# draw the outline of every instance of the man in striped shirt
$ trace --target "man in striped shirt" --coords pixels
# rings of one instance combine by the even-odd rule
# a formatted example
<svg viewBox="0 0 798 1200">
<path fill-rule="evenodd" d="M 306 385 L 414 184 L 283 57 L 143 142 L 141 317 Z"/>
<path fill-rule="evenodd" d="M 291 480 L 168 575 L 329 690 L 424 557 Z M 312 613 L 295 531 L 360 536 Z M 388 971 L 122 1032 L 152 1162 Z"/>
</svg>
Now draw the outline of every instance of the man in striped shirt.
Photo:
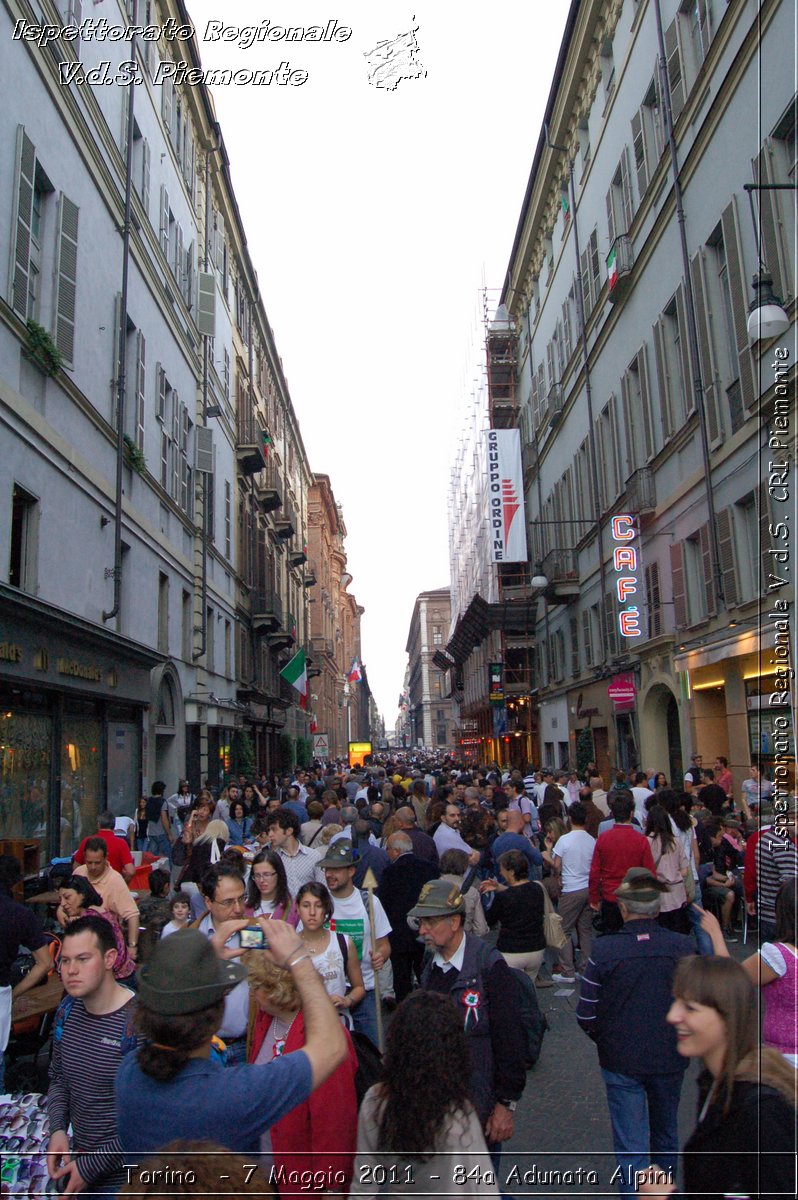
<svg viewBox="0 0 798 1200">
<path fill-rule="evenodd" d="M 747 899 L 756 890 L 756 906 L 749 898 L 748 909 L 751 915 L 756 908 L 759 915 L 760 941 L 775 941 L 775 906 L 777 893 L 785 880 L 798 875 L 798 842 L 796 838 L 796 813 L 798 809 L 798 799 L 794 796 L 784 801 L 775 801 L 776 816 L 770 828 L 762 830 L 756 841 L 753 858 L 755 873 L 749 879 L 749 855 L 746 853 L 746 872 L 745 887 Z"/>
<path fill-rule="evenodd" d="M 47 1157 L 48 1172 L 61 1193 L 72 1194 L 87 1190 L 96 1193 L 115 1192 L 124 1180 L 121 1149 L 115 1117 L 114 1080 L 123 1055 L 137 1045 L 133 1027 L 134 993 L 117 983 L 112 972 L 118 954 L 111 924 L 98 916 L 88 915 L 73 922 L 63 935 L 61 969 L 66 995 L 56 1014 L 47 1104 L 50 1133 Z M 73 1131 L 72 1148 L 67 1132 L 71 1123 Z"/>
</svg>

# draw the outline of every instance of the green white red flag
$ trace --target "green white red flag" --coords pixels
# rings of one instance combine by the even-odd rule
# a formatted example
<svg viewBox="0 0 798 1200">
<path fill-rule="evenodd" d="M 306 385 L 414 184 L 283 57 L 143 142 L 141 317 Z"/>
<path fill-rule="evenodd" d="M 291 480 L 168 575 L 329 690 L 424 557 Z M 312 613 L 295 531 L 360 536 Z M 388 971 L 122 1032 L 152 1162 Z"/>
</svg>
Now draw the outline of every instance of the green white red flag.
<svg viewBox="0 0 798 1200">
<path fill-rule="evenodd" d="M 301 708 L 306 710 L 308 698 L 308 683 L 306 657 L 304 648 L 300 648 L 287 664 L 280 672 L 280 676 L 300 693 L 299 702 Z"/>
</svg>

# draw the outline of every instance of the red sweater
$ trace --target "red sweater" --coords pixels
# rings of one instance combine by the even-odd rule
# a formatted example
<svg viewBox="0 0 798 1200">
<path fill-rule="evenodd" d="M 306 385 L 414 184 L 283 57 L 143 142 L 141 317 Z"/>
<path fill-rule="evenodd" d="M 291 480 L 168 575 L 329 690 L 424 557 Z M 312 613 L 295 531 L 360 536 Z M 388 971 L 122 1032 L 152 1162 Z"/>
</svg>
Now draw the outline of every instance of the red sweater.
<svg viewBox="0 0 798 1200">
<path fill-rule="evenodd" d="M 642 866 L 657 874 L 648 839 L 630 824 L 616 825 L 598 836 L 591 864 L 589 878 L 589 903 L 597 905 L 601 900 L 615 902 L 617 888 L 630 868 Z"/>
<path fill-rule="evenodd" d="M 116 835 L 113 831 L 104 829 L 88 836 L 101 838 L 107 844 L 107 857 L 109 865 L 115 870 L 121 874 L 123 867 L 134 862 L 127 841 Z M 83 865 L 85 861 L 85 846 L 89 838 L 85 837 L 73 857 L 73 862 L 77 865 Z"/>
<path fill-rule="evenodd" d="M 357 1057 L 348 1032 L 344 1029 L 349 1053 L 349 1059 L 339 1066 L 327 1080 L 312 1092 L 308 1100 L 294 1108 L 270 1129 L 275 1167 L 286 1172 L 324 1172 L 331 1182 L 316 1189 L 285 1183 L 279 1186 L 280 1197 L 306 1197 L 314 1192 L 336 1192 L 348 1194 L 353 1171 L 358 1117 L 354 1078 L 357 1068 Z M 261 1009 L 256 1018 L 248 1062 L 254 1063 L 273 1018 Z M 285 1054 L 301 1049 L 305 1043 L 304 1021 L 301 1010 L 290 1028 L 284 1050 Z M 339 1172 L 345 1173 L 346 1181 L 341 1184 L 335 1181 Z"/>
</svg>

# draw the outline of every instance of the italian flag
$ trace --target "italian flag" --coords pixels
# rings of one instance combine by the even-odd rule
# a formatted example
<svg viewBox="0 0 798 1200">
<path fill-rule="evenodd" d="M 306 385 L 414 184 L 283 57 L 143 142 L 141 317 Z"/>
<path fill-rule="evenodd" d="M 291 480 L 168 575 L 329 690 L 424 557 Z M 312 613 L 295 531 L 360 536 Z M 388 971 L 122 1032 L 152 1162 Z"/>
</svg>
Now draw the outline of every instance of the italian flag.
<svg viewBox="0 0 798 1200">
<path fill-rule="evenodd" d="M 301 648 L 291 659 L 285 667 L 280 671 L 280 675 L 300 693 L 299 702 L 301 708 L 306 710 L 308 698 L 308 682 L 305 649 Z"/>
<path fill-rule="evenodd" d="M 617 255 L 615 244 L 613 246 L 607 258 L 608 279 L 609 291 L 611 292 L 617 284 L 618 278 Z"/>
</svg>

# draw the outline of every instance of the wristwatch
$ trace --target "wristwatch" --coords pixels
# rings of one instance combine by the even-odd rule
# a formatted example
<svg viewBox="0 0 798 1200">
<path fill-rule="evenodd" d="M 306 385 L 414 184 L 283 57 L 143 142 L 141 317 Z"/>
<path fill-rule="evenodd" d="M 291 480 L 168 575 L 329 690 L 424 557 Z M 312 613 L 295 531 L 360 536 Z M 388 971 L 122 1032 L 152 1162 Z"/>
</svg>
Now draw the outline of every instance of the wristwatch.
<svg viewBox="0 0 798 1200">
<path fill-rule="evenodd" d="M 516 1110 L 517 1106 L 517 1101 L 509 1100 L 498 1100 L 497 1102 L 500 1104 L 513 1114 Z"/>
</svg>

